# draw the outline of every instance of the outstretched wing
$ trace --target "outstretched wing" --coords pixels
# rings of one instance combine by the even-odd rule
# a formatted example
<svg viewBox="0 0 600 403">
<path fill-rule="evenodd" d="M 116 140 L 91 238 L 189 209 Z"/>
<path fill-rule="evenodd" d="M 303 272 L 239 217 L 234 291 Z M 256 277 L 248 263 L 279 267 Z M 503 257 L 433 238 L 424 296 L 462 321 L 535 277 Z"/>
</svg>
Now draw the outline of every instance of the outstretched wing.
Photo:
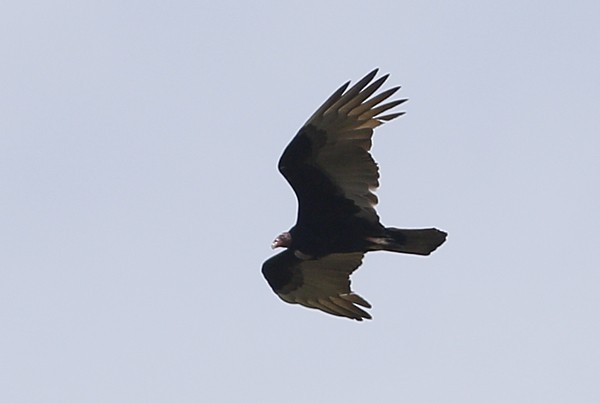
<svg viewBox="0 0 600 403">
<path fill-rule="evenodd" d="M 348 90 L 349 81 L 331 95 L 323 105 L 313 114 L 286 148 L 279 162 L 279 169 L 295 191 L 299 202 L 298 223 L 316 216 L 322 217 L 328 213 L 333 213 L 359 216 L 375 223 L 380 221 L 373 207 L 377 204 L 377 198 L 373 192 L 378 186 L 379 175 L 377 166 L 369 152 L 374 128 L 403 114 L 399 113 L 383 114 L 407 100 L 403 99 L 380 104 L 394 94 L 400 87 L 391 88 L 369 99 L 384 83 L 388 75 L 383 76 L 372 82 L 379 70 L 375 69 Z"/>
<path fill-rule="evenodd" d="M 281 299 L 289 303 L 298 304 L 311 308 L 317 309 L 333 315 L 345 317 L 360 321 L 364 319 L 371 319 L 370 315 L 358 306 L 372 308 L 369 303 L 350 289 L 350 274 L 362 264 L 363 253 L 331 254 L 317 260 L 302 260 L 295 256 L 293 250 L 288 249 L 268 259 L 263 265 L 262 272 L 270 286 Z"/>
</svg>

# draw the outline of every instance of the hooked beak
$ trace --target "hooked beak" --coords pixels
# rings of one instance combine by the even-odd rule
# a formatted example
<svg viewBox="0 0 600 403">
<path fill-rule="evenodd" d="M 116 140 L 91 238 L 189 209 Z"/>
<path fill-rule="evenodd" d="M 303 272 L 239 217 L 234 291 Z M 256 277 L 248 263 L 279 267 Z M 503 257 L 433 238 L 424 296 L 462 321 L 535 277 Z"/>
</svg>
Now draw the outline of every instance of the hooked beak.
<svg viewBox="0 0 600 403">
<path fill-rule="evenodd" d="M 282 236 L 278 236 L 272 243 L 270 248 L 275 249 L 279 247 L 283 247 L 286 246 L 284 241 L 282 240 Z"/>
</svg>

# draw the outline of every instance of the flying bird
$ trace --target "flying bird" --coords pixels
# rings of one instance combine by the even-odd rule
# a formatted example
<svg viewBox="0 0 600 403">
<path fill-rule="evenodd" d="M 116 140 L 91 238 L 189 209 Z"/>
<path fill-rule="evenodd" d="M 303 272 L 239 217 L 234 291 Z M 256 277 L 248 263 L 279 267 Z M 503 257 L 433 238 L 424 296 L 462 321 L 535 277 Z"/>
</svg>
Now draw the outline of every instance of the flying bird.
<svg viewBox="0 0 600 403">
<path fill-rule="evenodd" d="M 375 69 L 348 89 L 350 82 L 345 83 L 320 106 L 302 127 L 283 152 L 278 164 L 278 169 L 294 190 L 298 201 L 297 222 L 290 230 L 279 235 L 272 243 L 272 248 L 282 247 L 287 249 L 264 262 L 262 272 L 272 289 L 283 301 L 321 310 L 327 313 L 360 321 L 372 317 L 362 308 L 371 308 L 371 304 L 350 289 L 350 275 L 359 267 L 366 252 L 381 250 L 427 256 L 445 241 L 447 234 L 435 228 L 417 229 L 401 229 L 383 226 L 375 210 L 378 200 L 373 192 L 379 185 L 378 167 L 370 153 L 374 128 L 403 114 L 390 111 L 407 100 L 403 99 L 383 103 L 401 87 L 392 88 L 374 95 L 390 75 L 385 75 L 373 81 L 379 69 Z"/>
</svg>

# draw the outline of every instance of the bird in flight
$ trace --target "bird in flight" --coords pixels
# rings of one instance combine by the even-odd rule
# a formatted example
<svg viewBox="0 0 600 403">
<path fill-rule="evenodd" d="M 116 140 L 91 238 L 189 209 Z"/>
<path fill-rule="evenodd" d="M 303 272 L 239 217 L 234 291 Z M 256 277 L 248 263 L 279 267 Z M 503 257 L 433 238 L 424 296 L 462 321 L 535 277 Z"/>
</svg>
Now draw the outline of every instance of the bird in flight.
<svg viewBox="0 0 600 403">
<path fill-rule="evenodd" d="M 290 230 L 279 235 L 272 243 L 272 248 L 282 247 L 287 249 L 264 262 L 261 271 L 274 292 L 285 302 L 298 304 L 334 315 L 361 321 L 372 317 L 362 308 L 371 308 L 371 304 L 350 289 L 350 275 L 359 267 L 366 252 L 381 250 L 427 256 L 445 241 L 447 234 L 435 228 L 417 229 L 402 229 L 383 226 L 374 208 L 378 200 L 373 192 L 379 185 L 378 167 L 370 153 L 374 128 L 403 114 L 391 110 L 407 99 L 385 102 L 401 87 L 396 87 L 376 94 L 389 75 L 385 75 L 373 81 L 379 69 L 375 69 L 348 89 L 350 82 L 345 83 L 320 106 L 302 127 L 283 152 L 278 165 L 279 170 L 294 190 L 298 201 L 297 222 Z"/>
</svg>

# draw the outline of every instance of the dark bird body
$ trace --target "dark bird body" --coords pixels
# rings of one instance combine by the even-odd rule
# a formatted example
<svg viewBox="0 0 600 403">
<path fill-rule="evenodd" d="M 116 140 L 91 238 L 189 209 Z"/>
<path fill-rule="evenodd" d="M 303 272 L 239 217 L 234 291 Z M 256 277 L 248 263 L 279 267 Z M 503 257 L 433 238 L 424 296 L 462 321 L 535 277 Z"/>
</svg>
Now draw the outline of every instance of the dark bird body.
<svg viewBox="0 0 600 403">
<path fill-rule="evenodd" d="M 263 264 L 262 272 L 273 290 L 286 302 L 297 303 L 335 315 L 360 320 L 372 317 L 360 307 L 371 308 L 368 302 L 350 290 L 350 274 L 359 267 L 365 252 L 381 250 L 422 255 L 428 255 L 446 240 L 446 233 L 435 228 L 421 229 L 407 229 L 387 228 L 382 225 L 374 208 L 378 200 L 373 191 L 379 186 L 377 165 L 369 153 L 374 128 L 403 114 L 401 113 L 382 114 L 405 101 L 401 100 L 380 104 L 395 93 L 400 87 L 393 88 L 370 98 L 381 86 L 388 76 L 384 76 L 371 83 L 378 70 L 374 70 L 347 91 L 348 83 L 339 88 L 311 117 L 286 148 L 279 162 L 279 170 L 291 185 L 298 199 L 297 223 L 292 228 L 275 239 L 272 247 L 286 247 L 286 250 L 272 257 Z"/>
</svg>

